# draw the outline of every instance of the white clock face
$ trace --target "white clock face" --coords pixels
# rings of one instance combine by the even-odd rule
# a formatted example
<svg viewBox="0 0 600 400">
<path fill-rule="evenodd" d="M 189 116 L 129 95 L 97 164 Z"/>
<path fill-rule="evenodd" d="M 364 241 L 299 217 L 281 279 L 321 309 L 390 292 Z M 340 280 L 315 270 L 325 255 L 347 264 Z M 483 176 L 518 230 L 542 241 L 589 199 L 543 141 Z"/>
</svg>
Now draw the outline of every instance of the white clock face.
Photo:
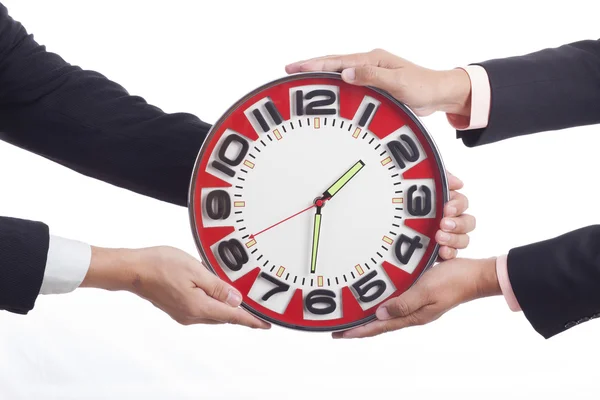
<svg viewBox="0 0 600 400">
<path fill-rule="evenodd" d="M 259 91 L 235 106 L 213 129 L 199 157 L 192 187 L 192 219 L 205 262 L 223 278 L 239 288 L 249 309 L 267 320 L 300 329 L 335 330 L 363 323 L 371 317 L 376 306 L 391 296 L 406 290 L 432 260 L 435 254 L 433 236 L 438 224 L 446 189 L 441 162 L 430 139 L 416 118 L 387 97 L 372 89 L 349 87 L 335 76 L 317 79 L 311 75 L 283 80 Z"/>
</svg>

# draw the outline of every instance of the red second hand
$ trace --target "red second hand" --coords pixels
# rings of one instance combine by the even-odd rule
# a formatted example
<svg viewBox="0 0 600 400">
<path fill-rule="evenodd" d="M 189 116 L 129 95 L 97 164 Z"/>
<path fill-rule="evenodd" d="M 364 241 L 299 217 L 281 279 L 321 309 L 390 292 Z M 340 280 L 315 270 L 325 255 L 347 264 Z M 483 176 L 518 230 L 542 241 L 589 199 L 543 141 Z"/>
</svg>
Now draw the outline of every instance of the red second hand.
<svg viewBox="0 0 600 400">
<path fill-rule="evenodd" d="M 254 239 L 257 236 L 292 218 L 309 210 L 317 206 L 321 207 L 328 199 L 319 199 L 312 205 L 276 223 L 256 233 L 249 236 L 250 239 Z"/>
</svg>

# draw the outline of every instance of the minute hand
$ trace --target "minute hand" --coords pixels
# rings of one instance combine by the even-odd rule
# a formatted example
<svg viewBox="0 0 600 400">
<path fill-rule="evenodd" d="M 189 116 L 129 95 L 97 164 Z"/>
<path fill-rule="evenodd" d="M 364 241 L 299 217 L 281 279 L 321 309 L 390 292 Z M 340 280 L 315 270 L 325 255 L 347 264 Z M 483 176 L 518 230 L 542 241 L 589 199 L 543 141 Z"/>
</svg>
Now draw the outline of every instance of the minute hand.
<svg viewBox="0 0 600 400">
<path fill-rule="evenodd" d="M 318 207 L 314 219 L 313 234 L 313 238 L 311 256 L 311 273 L 315 273 L 316 271 L 317 258 L 319 242 L 320 235 L 321 219 L 322 216 L 320 207 Z"/>
<path fill-rule="evenodd" d="M 340 191 L 342 187 L 352 179 L 365 165 L 363 161 L 360 160 L 356 163 L 343 175 L 323 193 L 323 198 L 328 199 L 332 198 L 336 193 Z"/>
</svg>

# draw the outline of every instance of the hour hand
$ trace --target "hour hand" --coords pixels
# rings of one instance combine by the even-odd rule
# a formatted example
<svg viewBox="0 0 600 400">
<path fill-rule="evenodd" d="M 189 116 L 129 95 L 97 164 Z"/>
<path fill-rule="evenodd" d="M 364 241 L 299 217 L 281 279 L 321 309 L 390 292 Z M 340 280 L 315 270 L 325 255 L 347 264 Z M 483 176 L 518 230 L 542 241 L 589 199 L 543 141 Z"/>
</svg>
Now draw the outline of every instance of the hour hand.
<svg viewBox="0 0 600 400">
<path fill-rule="evenodd" d="M 336 193 L 340 191 L 342 187 L 352 179 L 365 165 L 363 161 L 359 160 L 344 174 L 323 193 L 323 197 L 326 199 L 332 198 Z"/>
</svg>

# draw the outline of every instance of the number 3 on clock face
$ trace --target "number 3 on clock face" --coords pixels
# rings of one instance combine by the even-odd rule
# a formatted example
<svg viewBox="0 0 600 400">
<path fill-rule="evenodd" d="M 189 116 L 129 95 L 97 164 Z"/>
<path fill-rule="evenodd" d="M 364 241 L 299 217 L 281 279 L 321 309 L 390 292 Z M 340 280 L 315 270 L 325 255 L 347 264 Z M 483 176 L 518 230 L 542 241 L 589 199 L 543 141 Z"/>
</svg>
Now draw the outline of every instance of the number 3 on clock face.
<svg viewBox="0 0 600 400">
<path fill-rule="evenodd" d="M 385 93 L 371 88 L 350 86 L 340 79 L 339 74 L 312 73 L 293 75 L 264 85 L 235 103 L 212 128 L 198 156 L 190 189 L 190 217 L 194 236 L 203 261 L 214 273 L 240 290 L 244 297 L 243 307 L 260 318 L 289 328 L 318 331 L 334 331 L 350 328 L 373 320 L 377 305 L 407 290 L 435 260 L 437 248 L 434 238 L 447 196 L 446 177 L 440 155 L 425 128 L 410 110 Z"/>
</svg>

